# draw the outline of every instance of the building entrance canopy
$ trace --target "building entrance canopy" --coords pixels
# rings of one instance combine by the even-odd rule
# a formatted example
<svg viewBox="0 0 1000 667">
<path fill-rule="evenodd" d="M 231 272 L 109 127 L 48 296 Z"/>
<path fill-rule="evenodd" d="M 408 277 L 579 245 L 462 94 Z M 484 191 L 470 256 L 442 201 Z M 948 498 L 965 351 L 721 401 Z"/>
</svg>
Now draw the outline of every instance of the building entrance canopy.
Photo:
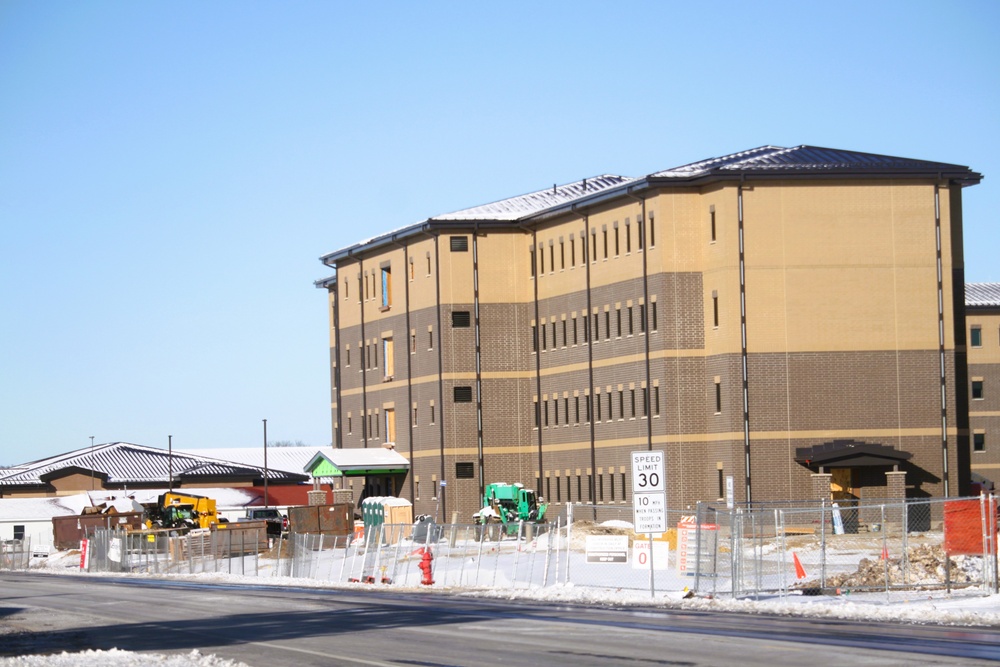
<svg viewBox="0 0 1000 667">
<path fill-rule="evenodd" d="M 895 467 L 913 457 L 911 453 L 886 445 L 850 440 L 835 440 L 830 442 L 796 449 L 795 461 L 810 468 L 822 470 L 826 468 L 847 468 L 889 466 Z"/>
<path fill-rule="evenodd" d="M 364 476 L 373 475 L 406 474 L 410 468 L 410 462 L 396 451 L 379 447 L 380 448 L 348 449 L 330 449 L 329 451 L 319 452 L 306 464 L 303 470 L 315 478 Z"/>
</svg>

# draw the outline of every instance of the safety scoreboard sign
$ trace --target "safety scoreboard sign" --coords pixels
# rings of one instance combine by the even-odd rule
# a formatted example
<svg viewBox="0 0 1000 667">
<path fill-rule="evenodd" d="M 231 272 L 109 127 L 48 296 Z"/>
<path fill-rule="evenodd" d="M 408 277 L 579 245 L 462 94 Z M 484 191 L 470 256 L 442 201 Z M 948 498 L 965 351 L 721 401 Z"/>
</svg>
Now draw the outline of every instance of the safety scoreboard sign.
<svg viewBox="0 0 1000 667">
<path fill-rule="evenodd" d="M 666 529 L 666 497 L 664 475 L 665 463 L 664 465 L 665 454 L 661 451 L 639 451 L 631 453 L 632 463 L 632 473 L 633 517 L 634 531 L 639 534 L 663 533 Z"/>
</svg>

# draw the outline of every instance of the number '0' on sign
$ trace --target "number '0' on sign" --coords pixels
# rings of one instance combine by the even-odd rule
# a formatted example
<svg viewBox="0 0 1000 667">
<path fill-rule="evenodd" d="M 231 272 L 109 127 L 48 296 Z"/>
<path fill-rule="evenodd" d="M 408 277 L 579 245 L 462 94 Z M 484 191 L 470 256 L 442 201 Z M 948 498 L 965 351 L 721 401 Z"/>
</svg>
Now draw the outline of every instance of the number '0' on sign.
<svg viewBox="0 0 1000 667">
<path fill-rule="evenodd" d="M 632 461 L 632 486 L 634 494 L 649 491 L 665 491 L 664 480 L 664 453 L 660 451 L 639 451 L 631 453 Z"/>
</svg>

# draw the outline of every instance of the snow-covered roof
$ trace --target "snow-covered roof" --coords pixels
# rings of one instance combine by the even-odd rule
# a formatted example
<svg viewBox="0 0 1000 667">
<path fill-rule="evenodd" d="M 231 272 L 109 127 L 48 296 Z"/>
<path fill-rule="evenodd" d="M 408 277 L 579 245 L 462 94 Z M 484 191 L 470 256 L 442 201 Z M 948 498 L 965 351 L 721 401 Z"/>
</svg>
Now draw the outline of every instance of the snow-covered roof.
<svg viewBox="0 0 1000 667">
<path fill-rule="evenodd" d="M 967 283 L 965 286 L 965 301 L 967 307 L 1000 307 L 1000 283 Z"/>
<path fill-rule="evenodd" d="M 174 479 L 189 483 L 198 479 L 240 478 L 257 479 L 263 478 L 265 473 L 263 467 L 235 463 L 228 461 L 174 451 L 172 455 L 166 450 L 129 443 L 115 442 L 81 449 L 21 465 L 13 469 L 0 470 L 0 486 L 44 485 L 53 476 L 67 470 L 91 472 L 102 477 L 107 483 L 117 485 L 148 483 L 168 483 L 171 469 Z M 268 469 L 267 479 L 277 481 L 304 481 L 308 479 L 300 473 L 290 472 L 279 469 Z"/>
<path fill-rule="evenodd" d="M 302 469 L 307 471 L 314 469 L 317 463 L 324 459 L 341 471 L 346 472 L 361 470 L 390 469 L 409 469 L 410 463 L 406 458 L 394 450 L 380 447 L 360 448 L 344 449 L 326 448 L 318 452 Z"/>
<path fill-rule="evenodd" d="M 267 450 L 267 466 L 269 470 L 279 470 L 287 472 L 301 474 L 304 467 L 318 452 L 331 450 L 330 446 L 322 447 L 277 447 L 269 446 Z M 263 447 L 239 447 L 231 448 L 186 449 L 180 451 L 186 454 L 196 456 L 229 461 L 240 464 L 260 468 L 264 468 L 264 454 Z"/>
<path fill-rule="evenodd" d="M 82 506 L 80 496 L 67 496 L 63 497 L 35 498 L 0 498 L 0 521 L 19 521 L 46 520 L 56 516 L 69 516 L 81 514 Z"/>
</svg>

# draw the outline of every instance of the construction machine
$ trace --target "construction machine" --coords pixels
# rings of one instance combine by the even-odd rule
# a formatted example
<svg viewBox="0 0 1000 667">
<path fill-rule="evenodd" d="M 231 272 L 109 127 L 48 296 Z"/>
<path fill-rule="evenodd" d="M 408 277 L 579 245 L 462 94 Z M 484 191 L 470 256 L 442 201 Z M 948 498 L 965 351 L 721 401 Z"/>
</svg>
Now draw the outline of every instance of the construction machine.
<svg viewBox="0 0 1000 667">
<path fill-rule="evenodd" d="M 207 497 L 170 492 L 160 495 L 156 505 L 147 509 L 146 527 L 151 528 L 155 527 L 168 528 L 208 528 L 220 522 L 216 509 L 216 500 Z"/>
<path fill-rule="evenodd" d="M 483 500 L 483 507 L 472 516 L 477 528 L 477 536 L 482 536 L 483 527 L 491 524 L 503 526 L 502 534 L 516 535 L 520 523 L 538 524 L 543 523 L 547 507 L 546 503 L 539 503 L 534 490 L 524 488 L 522 484 L 495 483 L 486 485 Z"/>
</svg>

